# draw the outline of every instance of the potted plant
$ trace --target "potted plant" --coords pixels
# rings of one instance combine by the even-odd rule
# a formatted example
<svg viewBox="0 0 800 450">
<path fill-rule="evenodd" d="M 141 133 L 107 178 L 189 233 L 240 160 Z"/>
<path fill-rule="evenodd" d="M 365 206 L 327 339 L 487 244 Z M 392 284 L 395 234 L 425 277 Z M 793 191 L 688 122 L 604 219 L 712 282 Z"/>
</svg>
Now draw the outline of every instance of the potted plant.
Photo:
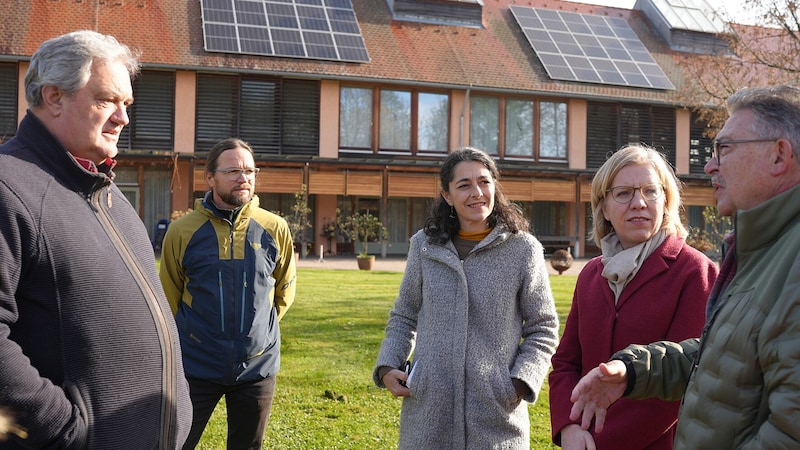
<svg viewBox="0 0 800 450">
<path fill-rule="evenodd" d="M 307 244 L 308 240 L 306 236 L 306 230 L 312 225 L 309 217 L 311 210 L 307 202 L 307 186 L 303 184 L 300 192 L 294 194 L 294 202 L 290 209 L 289 213 L 283 216 L 288 225 L 294 241 L 298 244 L 299 252 L 295 253 L 296 257 L 301 257 L 305 258 L 307 255 Z"/>
<path fill-rule="evenodd" d="M 558 273 L 560 275 L 572 266 L 573 258 L 568 250 L 562 249 L 558 249 L 551 255 L 550 260 L 551 265 Z"/>
<path fill-rule="evenodd" d="M 332 243 L 335 241 L 337 233 L 337 226 L 336 217 L 330 220 L 327 216 L 323 218 L 322 230 L 320 236 L 325 237 L 328 243 L 328 255 L 335 255 L 336 253 L 333 247 Z M 320 255 L 321 258 L 324 255 Z"/>
<path fill-rule="evenodd" d="M 374 241 L 384 240 L 388 238 L 388 230 L 383 225 L 378 217 L 373 215 L 368 210 L 363 213 L 357 213 L 347 216 L 340 216 L 337 210 L 337 221 L 340 232 L 353 242 L 357 242 L 361 249 L 357 254 L 357 258 L 360 270 L 370 270 L 374 263 L 375 255 L 368 255 L 368 242 Z"/>
</svg>

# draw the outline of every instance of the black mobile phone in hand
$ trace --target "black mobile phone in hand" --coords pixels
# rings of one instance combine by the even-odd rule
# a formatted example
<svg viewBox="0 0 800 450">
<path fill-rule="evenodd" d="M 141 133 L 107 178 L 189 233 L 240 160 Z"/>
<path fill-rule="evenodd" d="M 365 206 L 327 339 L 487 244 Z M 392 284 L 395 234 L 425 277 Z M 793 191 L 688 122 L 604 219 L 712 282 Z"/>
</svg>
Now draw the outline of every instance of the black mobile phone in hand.
<svg viewBox="0 0 800 450">
<path fill-rule="evenodd" d="M 411 362 L 407 359 L 398 369 L 406 373 L 407 375 L 410 374 L 411 368 Z M 407 387 L 407 386 L 406 382 L 401 380 L 399 383 L 402 386 Z"/>
</svg>

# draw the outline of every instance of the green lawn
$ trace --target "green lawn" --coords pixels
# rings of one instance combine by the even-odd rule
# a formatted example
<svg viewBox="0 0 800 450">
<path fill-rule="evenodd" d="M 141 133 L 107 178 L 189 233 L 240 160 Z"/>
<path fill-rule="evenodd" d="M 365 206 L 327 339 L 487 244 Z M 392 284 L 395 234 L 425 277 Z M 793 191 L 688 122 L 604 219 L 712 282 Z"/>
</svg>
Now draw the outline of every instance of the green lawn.
<svg viewBox="0 0 800 450">
<path fill-rule="evenodd" d="M 387 319 L 403 274 L 394 272 L 299 269 L 297 299 L 282 322 L 282 366 L 279 374 L 272 414 L 265 438 L 265 449 L 395 449 L 398 434 L 400 401 L 372 384 L 371 373 L 383 334 Z M 531 421 L 531 447 L 535 449 L 558 448 L 550 444 L 549 406 L 545 384 L 538 402 L 530 407 Z M 225 449 L 226 415 L 224 402 L 220 402 L 198 447 L 199 449 Z M 576 276 L 550 276 L 562 327 L 572 298 Z"/>
</svg>

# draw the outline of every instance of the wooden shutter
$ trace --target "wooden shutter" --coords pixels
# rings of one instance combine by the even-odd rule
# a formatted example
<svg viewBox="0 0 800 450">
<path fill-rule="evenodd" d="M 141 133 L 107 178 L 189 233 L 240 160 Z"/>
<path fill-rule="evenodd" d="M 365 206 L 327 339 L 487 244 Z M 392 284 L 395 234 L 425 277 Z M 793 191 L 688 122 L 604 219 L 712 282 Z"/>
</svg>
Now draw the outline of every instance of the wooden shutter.
<svg viewBox="0 0 800 450">
<path fill-rule="evenodd" d="M 123 130 L 118 145 L 120 149 L 165 150 L 172 150 L 174 146 L 175 72 L 146 70 L 141 72 L 140 76 L 133 81 L 133 88 L 135 101 L 128 110 L 130 122 Z"/>
<path fill-rule="evenodd" d="M 208 152 L 214 144 L 223 139 L 238 135 L 236 124 L 238 120 L 237 114 L 238 106 L 238 78 L 234 76 L 226 76 L 203 74 L 198 74 L 197 81 L 196 127 L 195 134 L 196 138 L 195 142 L 196 152 Z"/>
<path fill-rule="evenodd" d="M 281 133 L 280 138 L 281 154 L 288 155 L 318 155 L 320 142 L 320 82 L 315 80 L 288 80 L 283 81 L 283 92 L 281 116 Z"/>
<path fill-rule="evenodd" d="M 16 135 L 17 124 L 18 72 L 17 63 L 0 63 L 0 143 L 4 142 Z"/>
<path fill-rule="evenodd" d="M 280 154 L 280 106 L 281 88 L 279 79 L 246 77 L 241 79 L 239 98 L 240 109 L 239 113 L 238 136 L 249 143 L 256 154 Z"/>
<path fill-rule="evenodd" d="M 609 103 L 589 102 L 587 110 L 587 147 L 586 164 L 588 169 L 597 169 L 605 162 L 609 155 L 618 149 L 618 113 L 617 104 Z"/>
<path fill-rule="evenodd" d="M 652 107 L 651 136 L 650 144 L 657 150 L 663 153 L 672 167 L 676 167 L 676 112 L 674 108 L 656 107 Z"/>
</svg>

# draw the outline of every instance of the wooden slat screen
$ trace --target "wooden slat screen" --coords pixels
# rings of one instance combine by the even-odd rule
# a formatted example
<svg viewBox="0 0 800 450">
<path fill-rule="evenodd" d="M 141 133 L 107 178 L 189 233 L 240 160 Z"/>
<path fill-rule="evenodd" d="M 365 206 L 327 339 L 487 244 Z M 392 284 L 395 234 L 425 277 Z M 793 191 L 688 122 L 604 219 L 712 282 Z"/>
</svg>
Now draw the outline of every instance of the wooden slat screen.
<svg viewBox="0 0 800 450">
<path fill-rule="evenodd" d="M 576 194 L 575 181 L 565 180 L 535 179 L 533 189 L 534 200 L 539 201 L 553 201 L 574 202 Z"/>
<path fill-rule="evenodd" d="M 309 185 L 308 190 L 309 194 L 341 195 L 345 190 L 346 182 L 345 173 L 341 172 L 309 172 Z"/>
<path fill-rule="evenodd" d="M 696 206 L 715 206 L 714 192 L 713 188 L 709 187 L 689 186 L 685 186 L 682 197 L 684 205 L 689 206 L 689 205 Z"/>
<path fill-rule="evenodd" d="M 591 203 L 591 196 L 592 198 L 591 189 L 591 182 L 582 182 L 580 185 L 580 202 L 587 202 Z"/>
<path fill-rule="evenodd" d="M 257 187 L 257 191 L 261 192 L 280 193 L 298 193 L 302 191 L 303 177 L 303 173 L 302 169 L 274 169 L 262 168 L 258 176 Z"/>
<path fill-rule="evenodd" d="M 200 191 L 204 192 L 208 190 L 208 185 L 205 179 L 204 168 L 195 168 L 193 172 L 193 192 L 197 192 Z"/>
<path fill-rule="evenodd" d="M 533 180 L 527 179 L 502 179 L 500 183 L 504 192 L 509 200 L 516 201 L 533 201 Z"/>
<path fill-rule="evenodd" d="M 279 193 L 296 193 L 301 191 L 303 182 L 303 173 L 301 169 L 278 169 L 262 168 L 257 178 L 256 189 L 257 192 Z M 194 178 L 193 191 L 208 191 L 208 185 L 205 180 L 204 168 L 194 168 Z"/>
<path fill-rule="evenodd" d="M 390 173 L 388 181 L 388 193 L 389 197 L 408 197 L 437 198 L 439 190 L 439 179 L 437 175 L 433 174 L 406 174 Z"/>
<path fill-rule="evenodd" d="M 356 196 L 360 195 L 367 196 L 374 196 L 381 197 L 383 184 L 382 179 L 382 174 L 379 172 L 369 173 L 371 172 L 348 172 L 346 175 L 346 190 L 345 195 L 352 196 Z"/>
</svg>

